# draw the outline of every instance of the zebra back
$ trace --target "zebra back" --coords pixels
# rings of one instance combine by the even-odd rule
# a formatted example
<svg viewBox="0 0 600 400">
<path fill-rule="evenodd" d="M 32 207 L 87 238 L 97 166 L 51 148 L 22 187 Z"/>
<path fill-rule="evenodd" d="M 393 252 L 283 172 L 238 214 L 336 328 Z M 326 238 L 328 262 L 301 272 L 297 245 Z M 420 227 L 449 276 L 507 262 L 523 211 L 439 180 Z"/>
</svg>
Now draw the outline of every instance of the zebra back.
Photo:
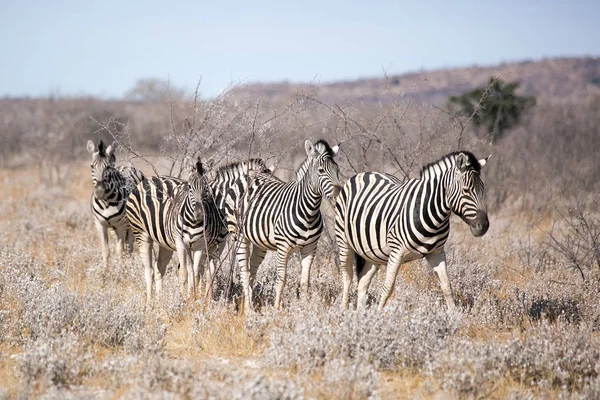
<svg viewBox="0 0 600 400">
<path fill-rule="evenodd" d="M 485 165 L 485 160 L 478 160 L 469 152 L 456 152 L 447 155 L 435 162 L 423 167 L 420 177 L 411 179 L 401 183 L 390 175 L 374 172 L 361 173 L 349 179 L 340 195 L 336 204 L 336 235 L 345 237 L 359 255 L 377 264 L 385 263 L 392 249 L 396 247 L 401 247 L 411 252 L 417 258 L 431 253 L 444 246 L 449 234 L 449 216 L 453 211 L 470 226 L 474 235 L 481 236 L 486 232 L 489 225 L 484 202 L 484 187 L 480 177 L 481 166 Z"/>
<path fill-rule="evenodd" d="M 339 177 L 339 168 L 333 158 L 339 147 L 331 148 L 326 142 L 321 140 L 313 145 L 310 141 L 306 141 L 307 161 L 303 162 L 299 170 L 302 179 L 296 181 L 284 182 L 270 175 L 262 173 L 257 175 L 250 183 L 248 190 L 243 194 L 240 211 L 237 215 L 237 220 L 242 222 L 244 233 L 252 242 L 264 248 L 274 250 L 278 240 L 288 241 L 302 246 L 317 241 L 322 230 L 322 219 L 320 211 L 321 199 L 325 197 L 332 199 L 337 194 Z"/>
<path fill-rule="evenodd" d="M 189 180 L 185 181 L 177 178 L 164 176 L 145 179 L 133 190 L 127 202 L 127 215 L 132 231 L 138 241 L 149 238 L 174 251 L 177 249 L 177 241 L 181 236 L 185 245 L 189 246 L 198 245 L 201 239 L 205 239 L 209 245 L 222 241 L 226 235 L 227 231 L 217 208 L 210 186 L 207 181 L 201 164 L 199 160 L 190 172 Z"/>
</svg>

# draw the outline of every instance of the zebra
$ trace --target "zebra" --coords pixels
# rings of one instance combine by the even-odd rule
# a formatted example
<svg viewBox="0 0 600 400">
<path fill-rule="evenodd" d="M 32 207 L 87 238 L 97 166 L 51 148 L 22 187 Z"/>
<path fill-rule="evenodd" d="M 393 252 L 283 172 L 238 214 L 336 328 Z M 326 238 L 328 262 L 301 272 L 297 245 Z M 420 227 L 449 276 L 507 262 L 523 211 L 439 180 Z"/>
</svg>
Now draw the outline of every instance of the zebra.
<svg viewBox="0 0 600 400">
<path fill-rule="evenodd" d="M 472 153 L 465 151 L 449 153 L 437 161 L 424 166 L 418 179 L 410 179 L 403 183 L 395 177 L 384 173 L 366 172 L 355 175 L 347 181 L 336 202 L 335 229 L 343 280 L 343 305 L 348 308 L 348 296 L 353 274 L 352 256 L 356 259 L 358 282 L 358 307 L 364 306 L 369 285 L 380 265 L 387 264 L 387 271 L 377 308 L 382 309 L 391 294 L 400 264 L 425 257 L 437 275 L 449 310 L 455 309 L 451 285 L 447 276 L 444 246 L 449 234 L 449 221 L 451 213 L 458 215 L 469 227 L 475 237 L 483 236 L 489 228 L 489 224 L 484 197 L 484 185 L 480 176 L 481 170 L 486 164 L 488 158 L 478 160 Z"/>
<path fill-rule="evenodd" d="M 286 271 L 288 259 L 293 251 L 300 250 L 302 260 L 301 293 L 307 297 L 310 268 L 316 252 L 318 240 L 324 227 L 320 207 L 323 195 L 333 202 L 339 190 L 339 168 L 334 159 L 340 146 L 330 147 L 326 141 L 320 140 L 314 144 L 307 139 L 305 146 L 307 157 L 297 172 L 301 179 L 285 183 L 271 175 L 261 173 L 255 177 L 241 197 L 237 222 L 239 231 L 237 255 L 247 311 L 252 309 L 252 290 L 251 285 L 258 267 L 264 258 L 268 250 L 277 251 L 277 273 L 275 306 L 278 310 L 281 305 L 281 298 L 286 278 Z M 250 258 L 248 251 L 251 243 L 254 250 Z"/>
<path fill-rule="evenodd" d="M 133 238 L 128 228 L 128 223 L 125 217 L 125 205 L 129 194 L 137 184 L 144 179 L 143 173 L 134 167 L 121 166 L 115 167 L 116 159 L 114 152 L 114 144 L 107 147 L 101 139 L 97 148 L 90 139 L 87 143 L 87 150 L 92 156 L 91 168 L 92 180 L 94 188 L 90 200 L 90 207 L 101 242 L 104 267 L 108 269 L 110 250 L 108 244 L 108 230 L 112 230 L 116 236 L 116 251 L 122 258 L 124 243 L 128 244 L 128 252 L 132 253 Z"/>
<path fill-rule="evenodd" d="M 228 233 L 237 234 L 237 212 L 239 200 L 247 188 L 252 179 L 259 174 L 261 174 L 273 176 L 274 168 L 267 167 L 263 159 L 253 158 L 251 159 L 234 162 L 218 168 L 214 174 L 214 176 L 210 183 L 215 202 L 228 228 Z"/>
<path fill-rule="evenodd" d="M 137 243 L 144 267 L 146 288 L 147 304 L 152 300 L 152 282 L 154 278 L 157 297 L 162 292 L 162 279 L 173 252 L 176 251 L 183 276 L 182 285 L 187 284 L 188 295 L 196 296 L 197 281 L 200 277 L 200 266 L 207 257 L 209 261 L 209 272 L 206 281 L 205 299 L 209 299 L 211 287 L 214 259 L 227 232 L 222 216 L 216 205 L 200 159 L 194 163 L 187 160 L 187 167 L 190 178 L 186 181 L 173 177 L 157 176 L 142 181 L 130 194 L 126 207 L 126 214 Z M 156 263 L 156 273 L 153 268 L 153 243 L 157 243 L 159 247 Z"/>
</svg>

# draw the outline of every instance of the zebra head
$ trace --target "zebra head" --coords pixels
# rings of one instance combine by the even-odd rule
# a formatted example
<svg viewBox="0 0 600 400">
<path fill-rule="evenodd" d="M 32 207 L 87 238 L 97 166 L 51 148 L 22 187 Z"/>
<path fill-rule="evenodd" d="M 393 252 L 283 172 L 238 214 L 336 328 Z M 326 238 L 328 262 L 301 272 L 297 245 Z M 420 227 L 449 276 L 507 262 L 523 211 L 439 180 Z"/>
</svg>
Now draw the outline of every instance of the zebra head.
<svg viewBox="0 0 600 400">
<path fill-rule="evenodd" d="M 114 169 L 116 158 L 114 154 L 114 145 L 105 146 L 104 142 L 101 140 L 97 148 L 96 148 L 92 140 L 87 141 L 87 150 L 92 155 L 91 170 L 95 196 L 99 199 L 106 199 L 110 193 L 110 189 L 104 185 L 110 182 L 110 169 Z M 108 174 L 104 175 L 108 168 Z"/>
<path fill-rule="evenodd" d="M 339 179 L 339 168 L 334 158 L 339 149 L 339 145 L 335 145 L 332 149 L 326 141 L 322 140 L 317 141 L 314 145 L 307 139 L 305 143 L 305 148 L 310 162 L 308 168 L 313 190 L 328 198 L 333 203 L 340 190 Z"/>
<path fill-rule="evenodd" d="M 187 194 L 191 210 L 192 210 L 194 220 L 199 222 L 203 217 L 203 205 L 202 200 L 205 190 L 207 190 L 207 185 L 204 168 L 201 161 L 200 156 L 195 160 L 197 161 L 187 160 L 187 168 L 189 172 L 188 185 L 188 192 Z"/>
<path fill-rule="evenodd" d="M 472 154 L 468 152 L 460 152 L 455 157 L 455 163 L 452 172 L 451 182 L 447 196 L 448 201 L 453 212 L 456 214 L 468 224 L 473 235 L 477 237 L 482 236 L 487 232 L 489 225 L 484 195 L 484 185 L 480 175 L 481 169 L 487 162 L 487 158 L 479 160 Z"/>
</svg>

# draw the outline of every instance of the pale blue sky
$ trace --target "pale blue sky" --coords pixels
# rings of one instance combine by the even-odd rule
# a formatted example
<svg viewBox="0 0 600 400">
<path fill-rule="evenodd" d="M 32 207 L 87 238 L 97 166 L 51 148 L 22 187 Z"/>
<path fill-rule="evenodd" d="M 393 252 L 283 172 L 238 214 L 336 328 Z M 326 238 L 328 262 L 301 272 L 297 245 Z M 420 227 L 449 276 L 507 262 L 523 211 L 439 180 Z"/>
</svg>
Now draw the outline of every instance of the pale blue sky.
<svg viewBox="0 0 600 400">
<path fill-rule="evenodd" d="M 322 82 L 381 76 L 383 67 L 391 74 L 448 67 L 495 64 L 500 62 L 558 56 L 600 55 L 600 1 L 396 1 L 299 1 L 287 3 L 283 1 L 138 1 L 90 0 L 60 1 L 0 0 L 0 96 L 37 96 L 50 94 L 119 97 L 141 78 L 169 78 L 173 84 L 191 90 L 202 76 L 201 92 L 204 97 L 215 96 L 232 82 L 279 81 L 305 82 L 315 78 Z"/>
</svg>

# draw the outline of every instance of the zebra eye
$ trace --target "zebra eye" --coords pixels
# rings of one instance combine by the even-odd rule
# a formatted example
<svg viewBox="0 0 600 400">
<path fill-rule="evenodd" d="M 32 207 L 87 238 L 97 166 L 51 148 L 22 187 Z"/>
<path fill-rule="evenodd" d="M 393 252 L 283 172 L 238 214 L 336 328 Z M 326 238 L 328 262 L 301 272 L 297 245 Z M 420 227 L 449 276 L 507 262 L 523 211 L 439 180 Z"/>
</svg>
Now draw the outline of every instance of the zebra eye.
<svg viewBox="0 0 600 400">
<path fill-rule="evenodd" d="M 322 167 L 318 167 L 318 172 L 322 174 L 325 173 L 325 169 Z"/>
</svg>

